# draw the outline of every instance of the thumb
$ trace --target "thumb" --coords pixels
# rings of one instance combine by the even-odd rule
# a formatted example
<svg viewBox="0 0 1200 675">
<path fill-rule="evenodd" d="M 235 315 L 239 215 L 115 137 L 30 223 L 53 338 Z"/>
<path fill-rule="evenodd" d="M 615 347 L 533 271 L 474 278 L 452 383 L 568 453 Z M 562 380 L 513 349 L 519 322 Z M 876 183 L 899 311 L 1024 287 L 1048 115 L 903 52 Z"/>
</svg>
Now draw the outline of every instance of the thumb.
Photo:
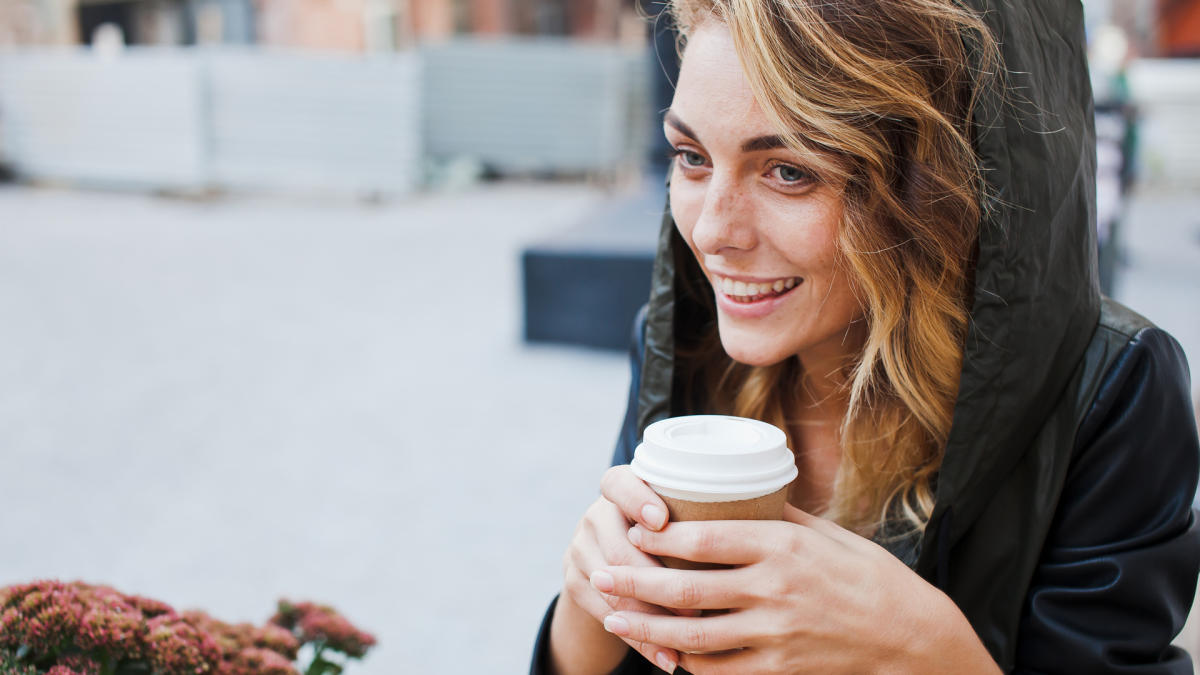
<svg viewBox="0 0 1200 675">
<path fill-rule="evenodd" d="M 814 525 L 813 521 L 820 520 L 819 518 L 788 503 L 784 507 L 783 520 L 795 524 L 810 527 Z"/>
<path fill-rule="evenodd" d="M 817 531 L 833 538 L 839 538 L 848 532 L 833 521 L 814 515 L 795 507 L 786 503 L 782 520 Z"/>
</svg>

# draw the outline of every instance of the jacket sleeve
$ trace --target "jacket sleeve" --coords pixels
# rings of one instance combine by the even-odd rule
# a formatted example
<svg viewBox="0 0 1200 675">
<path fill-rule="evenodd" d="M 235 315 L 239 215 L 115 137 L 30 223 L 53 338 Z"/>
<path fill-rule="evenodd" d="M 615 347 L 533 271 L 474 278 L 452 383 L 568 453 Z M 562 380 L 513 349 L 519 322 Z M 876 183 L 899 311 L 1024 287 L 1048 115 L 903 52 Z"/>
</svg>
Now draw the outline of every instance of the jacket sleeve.
<svg viewBox="0 0 1200 675">
<path fill-rule="evenodd" d="M 626 414 L 615 448 L 612 465 L 627 464 L 631 461 L 638 440 L 637 417 L 637 404 L 645 339 L 645 329 L 647 308 L 643 305 L 634 322 L 631 343 L 631 381 Z M 551 620 L 558 599 L 556 596 L 545 614 L 535 643 L 530 675 L 550 675 L 549 652 L 549 636 Z M 646 675 L 663 672 L 630 648 L 626 657 L 610 675 Z"/>
<path fill-rule="evenodd" d="M 1124 348 L 1105 377 L 1079 429 L 1073 459 L 1051 528 L 1030 587 L 1018 635 L 1016 671 L 1022 673 L 1193 673 L 1188 653 L 1169 644 L 1185 623 L 1194 595 L 1200 566 L 1200 533 L 1192 509 L 1200 463 L 1195 419 L 1190 405 L 1187 366 L 1177 342 L 1161 330 L 1151 328 L 1140 331 Z"/>
<path fill-rule="evenodd" d="M 640 434 L 637 425 L 638 413 L 637 406 L 639 395 L 642 366 L 644 358 L 646 325 L 648 306 L 643 305 L 636 316 L 633 326 L 630 350 L 631 380 L 625 417 L 614 452 L 611 464 L 614 466 L 631 463 Z"/>
</svg>

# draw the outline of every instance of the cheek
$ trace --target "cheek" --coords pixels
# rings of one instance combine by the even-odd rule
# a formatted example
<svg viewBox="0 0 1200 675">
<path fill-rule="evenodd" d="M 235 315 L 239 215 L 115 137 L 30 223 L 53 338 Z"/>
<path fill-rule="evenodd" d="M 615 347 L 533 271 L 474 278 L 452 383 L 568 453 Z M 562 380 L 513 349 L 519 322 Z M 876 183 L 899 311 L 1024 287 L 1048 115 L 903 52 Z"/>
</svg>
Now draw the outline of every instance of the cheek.
<svg viewBox="0 0 1200 675">
<path fill-rule="evenodd" d="M 677 178 L 669 186 L 669 197 L 671 214 L 678 230 L 690 247 L 694 249 L 692 245 L 692 233 L 703 207 L 703 192 L 692 186 L 686 185 L 684 180 Z"/>
<path fill-rule="evenodd" d="M 818 204 L 798 208 L 793 204 L 782 204 L 771 212 L 768 222 L 771 226 L 763 228 L 763 235 L 769 242 L 770 247 L 799 270 L 803 270 L 807 276 L 820 277 L 827 280 L 832 278 L 835 268 L 844 263 L 839 252 L 838 232 L 840 213 L 835 209 L 830 209 Z"/>
</svg>

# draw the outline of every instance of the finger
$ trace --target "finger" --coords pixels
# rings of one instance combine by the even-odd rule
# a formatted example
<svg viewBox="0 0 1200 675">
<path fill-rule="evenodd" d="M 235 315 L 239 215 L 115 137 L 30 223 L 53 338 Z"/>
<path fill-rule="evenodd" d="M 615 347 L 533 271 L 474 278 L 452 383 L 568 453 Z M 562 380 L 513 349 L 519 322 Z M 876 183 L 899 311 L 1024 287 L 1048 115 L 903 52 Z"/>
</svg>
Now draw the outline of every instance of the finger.
<svg viewBox="0 0 1200 675">
<path fill-rule="evenodd" d="M 647 603 L 634 598 L 605 593 L 590 583 L 588 575 L 581 568 L 572 568 L 565 574 L 564 585 L 573 600 L 591 614 L 597 622 L 602 622 L 604 617 L 614 611 L 633 611 L 651 614 L 676 614 L 667 608 Z M 587 599 L 592 596 L 599 597 L 603 605 Z"/>
<path fill-rule="evenodd" d="M 589 546 L 583 545 L 571 547 L 568 568 L 565 572 L 565 580 L 579 584 L 571 588 L 573 596 L 597 592 L 609 607 L 593 615 L 597 621 L 602 621 L 604 615 L 614 610 L 629 609 L 652 612 L 664 610 L 633 599 L 605 593 L 600 591 L 590 584 L 589 577 L 593 571 L 609 565 L 601 551 L 593 545 Z M 638 555 L 646 555 L 638 552 Z"/>
<path fill-rule="evenodd" d="M 661 568 L 606 567 L 594 571 L 590 576 L 590 582 L 597 591 L 608 595 L 636 599 L 649 604 L 671 608 L 694 609 L 725 609 L 746 607 L 754 601 L 744 590 L 748 586 L 742 569 L 696 571 Z"/>
<path fill-rule="evenodd" d="M 604 509 L 598 509 L 595 520 L 591 524 L 591 532 L 599 549 L 601 560 L 594 566 L 585 568 L 589 573 L 598 567 L 608 565 L 661 566 L 662 564 L 658 559 L 640 550 L 631 544 L 627 536 L 629 523 L 616 506 L 606 502 Z"/>
<path fill-rule="evenodd" d="M 652 530 L 658 530 L 665 526 L 668 519 L 668 513 L 665 503 L 648 485 L 636 477 L 628 465 L 618 465 L 607 470 L 601 481 L 601 491 L 604 497 L 618 506 L 628 520 L 639 523 Z"/>
<path fill-rule="evenodd" d="M 832 521 L 813 515 L 787 504 L 784 513 L 784 520 L 797 524 L 823 535 L 833 541 L 854 549 L 862 550 L 876 546 L 871 540 L 844 528 Z"/>
<path fill-rule="evenodd" d="M 796 528 L 794 524 L 781 521 L 685 521 L 672 523 L 659 533 L 636 525 L 629 530 L 627 535 L 631 543 L 641 551 L 658 556 L 668 556 L 694 562 L 733 565 L 747 565 L 763 560 L 773 552 L 788 532 L 786 528 Z"/>
<path fill-rule="evenodd" d="M 571 600 L 598 622 L 603 622 L 604 617 L 612 613 L 613 609 L 608 606 L 601 594 L 592 589 L 583 576 L 577 570 L 573 570 L 574 578 L 568 578 L 566 583 L 571 595 Z M 662 647 L 654 644 L 622 637 L 623 641 L 649 661 L 657 665 L 668 672 L 672 672 L 674 665 L 678 663 L 679 655 L 675 650 Z M 653 607 L 634 600 L 621 598 L 620 602 L 631 607 L 621 610 L 649 614 L 664 612 L 662 608 Z M 587 585 L 586 592 L 579 590 L 580 585 Z"/>
<path fill-rule="evenodd" d="M 744 634 L 743 622 L 737 613 L 732 613 L 696 618 L 656 615 L 634 612 L 621 611 L 606 615 L 603 624 L 606 630 L 620 637 L 654 644 L 681 652 L 716 652 L 740 648 L 748 643 L 750 637 Z"/>
<path fill-rule="evenodd" d="M 742 675 L 746 673 L 765 673 L 774 672 L 764 662 L 762 651 L 751 649 L 739 649 L 726 652 L 711 654 L 697 653 L 693 654 L 685 653 L 680 654 L 679 665 L 689 672 L 699 675 Z"/>
<path fill-rule="evenodd" d="M 840 541 L 846 534 L 854 534 L 831 521 L 806 512 L 789 504 L 785 504 L 783 520 L 806 527 Z"/>
</svg>

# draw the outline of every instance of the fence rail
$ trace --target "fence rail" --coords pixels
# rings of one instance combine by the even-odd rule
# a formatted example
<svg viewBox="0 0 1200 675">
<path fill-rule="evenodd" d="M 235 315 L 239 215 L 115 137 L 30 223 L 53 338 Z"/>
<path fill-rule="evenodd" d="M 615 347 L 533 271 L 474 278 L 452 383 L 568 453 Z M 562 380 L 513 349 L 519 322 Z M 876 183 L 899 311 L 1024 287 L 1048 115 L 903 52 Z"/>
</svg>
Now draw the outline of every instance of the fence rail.
<svg viewBox="0 0 1200 675">
<path fill-rule="evenodd" d="M 355 56 L 231 47 L 198 49 L 130 48 L 115 57 L 102 58 L 85 49 L 0 51 L 0 158 L 23 177 L 145 188 L 321 188 L 402 194 L 421 186 L 428 165 L 465 157 L 499 171 L 608 173 L 643 158 L 647 141 L 649 60 L 647 53 L 549 40 L 480 43 L 464 40 L 391 55 Z"/>
<path fill-rule="evenodd" d="M 1200 128 L 1196 123 L 1197 112 L 1200 108 L 1200 59 L 1140 59 L 1130 63 L 1128 77 L 1132 98 L 1137 106 L 1140 125 L 1138 136 L 1138 152 L 1142 178 L 1146 183 L 1195 189 L 1200 187 Z"/>
</svg>

